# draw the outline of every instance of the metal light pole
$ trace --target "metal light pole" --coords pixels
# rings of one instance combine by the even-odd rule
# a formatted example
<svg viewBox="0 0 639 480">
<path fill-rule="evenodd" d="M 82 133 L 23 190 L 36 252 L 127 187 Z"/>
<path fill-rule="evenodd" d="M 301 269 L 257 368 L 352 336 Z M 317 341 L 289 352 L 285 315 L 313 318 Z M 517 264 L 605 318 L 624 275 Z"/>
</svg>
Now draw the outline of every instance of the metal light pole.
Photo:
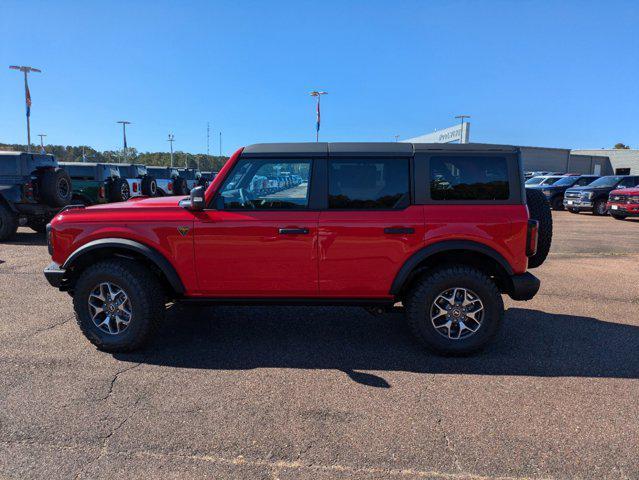
<svg viewBox="0 0 639 480">
<path fill-rule="evenodd" d="M 471 117 L 470 115 L 458 115 L 454 117 L 457 119 L 461 119 L 461 130 L 460 134 L 461 136 L 460 143 L 465 143 L 464 138 L 464 119 L 468 118 L 472 118 Z"/>
<path fill-rule="evenodd" d="M 43 138 L 47 136 L 46 134 L 38 134 L 39 138 L 40 136 L 41 144 L 41 153 L 45 153 L 44 143 L 43 142 Z"/>
<path fill-rule="evenodd" d="M 397 143 L 400 136 L 401 135 L 395 135 L 394 138 L 395 138 L 395 142 Z"/>
<path fill-rule="evenodd" d="M 220 130 L 219 135 L 219 156 L 222 157 L 222 133 Z"/>
<path fill-rule="evenodd" d="M 27 137 L 27 153 L 30 153 L 31 146 L 30 135 L 30 117 L 31 99 L 29 90 L 28 85 L 28 73 L 34 72 L 41 73 L 42 70 L 28 66 L 9 66 L 10 69 L 18 70 L 24 73 L 25 100 L 26 106 Z"/>
<path fill-rule="evenodd" d="M 173 167 L 173 150 L 174 134 L 170 133 L 168 135 L 168 140 L 167 140 L 170 144 L 170 166 Z"/>
<path fill-rule="evenodd" d="M 312 91 L 308 94 L 317 98 L 316 107 L 317 118 L 316 121 L 316 142 L 320 141 L 319 140 L 320 120 L 320 100 L 322 95 L 325 95 L 329 93 L 325 91 Z"/>
<path fill-rule="evenodd" d="M 126 125 L 131 124 L 131 122 L 127 121 L 118 121 L 115 123 L 119 123 L 122 124 L 123 130 L 123 159 L 125 163 L 126 161 L 127 144 L 126 135 Z"/>
</svg>

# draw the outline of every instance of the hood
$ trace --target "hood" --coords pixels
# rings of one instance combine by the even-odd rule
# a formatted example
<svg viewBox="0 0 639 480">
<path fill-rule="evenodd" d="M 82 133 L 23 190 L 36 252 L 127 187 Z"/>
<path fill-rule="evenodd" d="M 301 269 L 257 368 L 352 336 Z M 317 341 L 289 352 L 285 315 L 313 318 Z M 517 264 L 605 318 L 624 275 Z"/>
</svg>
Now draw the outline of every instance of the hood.
<svg viewBox="0 0 639 480">
<path fill-rule="evenodd" d="M 609 195 L 639 195 L 639 187 L 635 187 L 631 188 L 617 189 L 611 191 Z"/>
<path fill-rule="evenodd" d="M 184 196 L 165 196 L 163 197 L 136 197 L 124 202 L 117 202 L 91 206 L 85 209 L 89 211 L 108 210 L 116 210 L 133 209 L 137 210 L 142 209 L 150 209 L 178 207 L 178 202 L 186 197 Z"/>
</svg>

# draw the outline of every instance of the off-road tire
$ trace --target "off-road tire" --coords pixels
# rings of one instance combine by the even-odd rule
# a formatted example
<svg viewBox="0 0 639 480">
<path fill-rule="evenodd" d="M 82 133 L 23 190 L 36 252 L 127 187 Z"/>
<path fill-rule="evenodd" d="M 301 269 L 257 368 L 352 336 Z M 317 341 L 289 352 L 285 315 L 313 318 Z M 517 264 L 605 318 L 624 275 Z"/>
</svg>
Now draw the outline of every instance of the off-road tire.
<svg viewBox="0 0 639 480">
<path fill-rule="evenodd" d="M 52 207 L 62 207 L 67 205 L 71 202 L 73 193 L 71 179 L 69 175 L 62 167 L 46 168 L 39 176 L 39 193 L 43 203 Z"/>
<path fill-rule="evenodd" d="M 47 221 L 41 218 L 37 219 L 31 219 L 27 221 L 27 226 L 37 233 L 43 234 L 47 231 L 46 230 Z"/>
<path fill-rule="evenodd" d="M 130 188 L 128 183 L 126 179 L 122 178 L 114 178 L 110 185 L 110 189 L 109 200 L 112 202 L 116 202 L 127 201 L 130 197 Z"/>
<path fill-rule="evenodd" d="M 129 352 L 142 348 L 152 337 L 164 317 L 165 305 L 161 286 L 156 276 L 145 267 L 132 260 L 118 259 L 109 259 L 92 265 L 82 272 L 75 285 L 73 302 L 76 320 L 81 330 L 88 340 L 100 350 L 111 352 Z M 109 334 L 101 330 L 94 324 L 89 311 L 88 304 L 89 295 L 96 285 L 108 281 L 120 286 L 126 293 L 130 300 L 132 315 L 130 323 L 126 329 L 117 334 Z"/>
<path fill-rule="evenodd" d="M 428 272 L 415 283 L 404 299 L 405 313 L 409 327 L 421 343 L 429 349 L 439 354 L 453 356 L 463 356 L 479 351 L 495 338 L 502 324 L 504 309 L 502 297 L 493 280 L 483 272 L 474 268 L 462 265 L 452 265 L 434 269 Z M 430 312 L 431 307 L 438 295 L 454 287 L 470 289 L 477 294 L 484 306 L 484 316 L 477 332 L 465 338 L 459 339 L 450 339 L 442 335 L 436 330 L 431 321 Z"/>
<path fill-rule="evenodd" d="M 14 212 L 5 204 L 0 200 L 0 241 L 10 240 L 16 234 L 18 227 L 18 219 Z"/>
<path fill-rule="evenodd" d="M 596 200 L 593 205 L 593 214 L 596 216 L 603 216 L 607 214 L 606 201 L 605 199 L 599 199 L 601 200 Z"/>
<path fill-rule="evenodd" d="M 151 197 L 156 197 L 158 189 L 157 186 L 157 182 L 155 178 L 151 176 L 146 176 L 142 178 L 141 188 L 143 195 Z"/>
<path fill-rule="evenodd" d="M 175 195 L 188 195 L 189 190 L 188 187 L 186 179 L 181 177 L 178 177 L 174 179 L 173 184 L 173 191 Z"/>
<path fill-rule="evenodd" d="M 543 264 L 549 252 L 551 246 L 553 230 L 552 215 L 549 204 L 543 193 L 537 190 L 530 189 L 526 189 L 527 203 L 531 219 L 537 220 L 539 223 L 537 253 L 529 258 L 528 263 L 528 268 L 536 268 Z"/>
<path fill-rule="evenodd" d="M 563 199 L 561 196 L 556 196 L 552 198 L 551 203 L 552 209 L 556 211 L 562 211 L 564 210 Z"/>
<path fill-rule="evenodd" d="M 612 213 L 610 214 L 614 219 L 619 220 L 625 220 L 627 216 L 625 215 L 623 215 L 613 214 Z"/>
</svg>

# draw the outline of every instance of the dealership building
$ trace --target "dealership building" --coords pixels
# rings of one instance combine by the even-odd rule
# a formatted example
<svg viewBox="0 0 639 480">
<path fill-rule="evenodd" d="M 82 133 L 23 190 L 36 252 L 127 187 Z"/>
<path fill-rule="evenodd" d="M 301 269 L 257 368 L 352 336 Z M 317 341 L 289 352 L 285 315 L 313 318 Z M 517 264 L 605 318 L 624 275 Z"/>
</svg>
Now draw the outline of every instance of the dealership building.
<svg viewBox="0 0 639 480">
<path fill-rule="evenodd" d="M 541 171 L 564 172 L 601 175 L 624 174 L 639 174 L 639 150 L 621 150 L 617 149 L 583 150 L 542 147 L 519 146 L 523 163 L 523 171 Z M 470 122 L 465 123 L 443 129 L 427 134 L 403 140 L 403 142 L 414 143 L 470 143 Z"/>
</svg>

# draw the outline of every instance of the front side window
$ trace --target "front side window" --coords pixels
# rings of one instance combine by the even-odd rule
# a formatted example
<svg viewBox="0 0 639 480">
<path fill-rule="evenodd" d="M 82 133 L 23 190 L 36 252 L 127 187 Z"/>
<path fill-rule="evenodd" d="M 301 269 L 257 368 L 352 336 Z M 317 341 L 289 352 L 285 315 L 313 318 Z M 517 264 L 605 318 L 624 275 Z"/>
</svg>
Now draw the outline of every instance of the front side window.
<svg viewBox="0 0 639 480">
<path fill-rule="evenodd" d="M 622 187 L 630 188 L 635 187 L 637 183 L 637 179 L 634 177 L 627 177 L 620 182 L 619 186 L 624 186 Z"/>
<path fill-rule="evenodd" d="M 364 159 L 344 160 L 330 160 L 328 168 L 328 209 L 353 209 L 372 210 L 405 208 L 410 204 L 409 181 L 409 159 Z"/>
<path fill-rule="evenodd" d="M 430 181 L 431 199 L 436 200 L 507 200 L 509 196 L 508 170 L 506 158 L 500 157 L 445 156 L 441 157 L 430 157 Z"/>
<path fill-rule="evenodd" d="M 263 210 L 298 209 L 304 209 L 308 207 L 308 198 L 311 167 L 311 160 L 278 161 L 274 160 L 270 161 L 246 159 L 242 159 L 235 166 L 222 186 L 220 195 L 224 200 L 225 209 Z"/>
</svg>

